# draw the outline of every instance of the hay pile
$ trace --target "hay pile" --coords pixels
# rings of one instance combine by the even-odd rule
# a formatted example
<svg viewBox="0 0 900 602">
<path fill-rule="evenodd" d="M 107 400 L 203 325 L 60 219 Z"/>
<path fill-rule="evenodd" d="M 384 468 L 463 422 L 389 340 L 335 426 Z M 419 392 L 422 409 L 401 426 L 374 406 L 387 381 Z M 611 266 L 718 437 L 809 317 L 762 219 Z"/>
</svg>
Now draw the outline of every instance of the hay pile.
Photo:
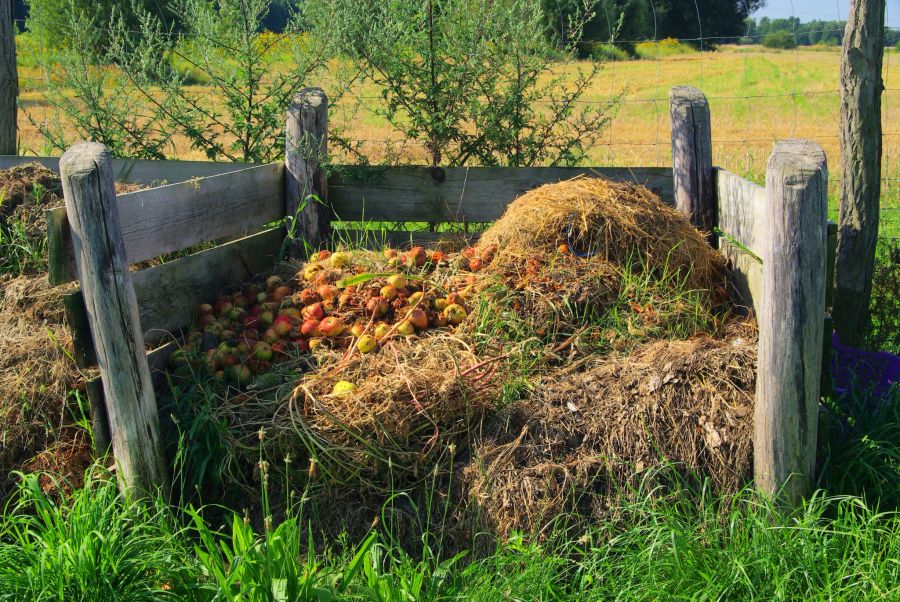
<svg viewBox="0 0 900 602">
<path fill-rule="evenodd" d="M 62 300 L 65 289 L 49 287 L 46 276 L 21 276 L 16 278 L 0 277 L 2 292 L 0 299 L 0 419 L 4 438 L 0 447 L 0 475 L 5 479 L 9 471 L 19 467 L 31 457 L 54 447 L 59 440 L 74 435 L 65 431 L 73 420 L 67 408 L 67 392 L 83 380 L 69 354 L 71 347 L 71 336 L 64 322 Z M 61 471 L 68 476 L 80 474 L 84 467 L 80 463 L 76 468 Z M 72 441 L 64 445 L 71 454 Z"/>
<path fill-rule="evenodd" d="M 648 269 L 659 273 L 674 271 L 683 274 L 691 287 L 710 289 L 720 283 L 724 272 L 724 260 L 708 244 L 703 234 L 699 232 L 675 209 L 666 205 L 645 187 L 626 182 L 615 182 L 598 178 L 579 177 L 565 182 L 541 186 L 523 195 L 510 204 L 503 216 L 479 239 L 479 248 L 496 250 L 491 269 L 522 271 L 529 259 L 541 258 L 545 261 L 563 244 L 576 256 L 589 257 L 594 264 L 606 263 L 621 267 L 630 261 L 641 262 Z"/>
<path fill-rule="evenodd" d="M 617 487 L 630 487 L 641 474 L 669 461 L 712 480 L 718 492 L 734 492 L 745 482 L 752 470 L 752 413 L 755 384 L 756 334 L 753 325 L 733 325 L 721 340 L 702 336 L 686 341 L 660 341 L 643 346 L 629 356 L 608 358 L 593 357 L 535 380 L 533 393 L 498 414 L 486 437 L 475 444 L 473 458 L 461 472 L 461 503 L 480 525 L 505 538 L 513 531 L 539 532 L 564 513 L 601 517 Z"/>
</svg>

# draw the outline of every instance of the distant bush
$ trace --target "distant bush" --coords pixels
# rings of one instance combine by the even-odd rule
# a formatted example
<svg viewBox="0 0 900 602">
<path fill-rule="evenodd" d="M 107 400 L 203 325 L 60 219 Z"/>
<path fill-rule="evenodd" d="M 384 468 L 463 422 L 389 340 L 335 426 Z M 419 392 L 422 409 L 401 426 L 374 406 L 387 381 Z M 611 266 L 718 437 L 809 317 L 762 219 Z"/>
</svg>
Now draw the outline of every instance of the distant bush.
<svg viewBox="0 0 900 602">
<path fill-rule="evenodd" d="M 796 48 L 797 45 L 794 37 L 792 33 L 785 31 L 779 31 L 766 34 L 763 38 L 762 41 L 763 46 L 770 48 L 785 49 L 791 49 Z"/>
<path fill-rule="evenodd" d="M 696 49 L 674 38 L 667 38 L 656 42 L 650 41 L 637 44 L 635 48 L 635 52 L 637 56 L 643 59 L 655 59 L 659 57 L 666 57 L 687 54 L 696 52 Z"/>
<path fill-rule="evenodd" d="M 895 46 L 895 50 L 900 51 L 900 40 L 898 40 L 897 44 Z"/>
<path fill-rule="evenodd" d="M 603 62 L 623 61 L 631 58 L 625 50 L 613 44 L 594 42 L 584 44 L 583 53 L 586 58 Z"/>
</svg>

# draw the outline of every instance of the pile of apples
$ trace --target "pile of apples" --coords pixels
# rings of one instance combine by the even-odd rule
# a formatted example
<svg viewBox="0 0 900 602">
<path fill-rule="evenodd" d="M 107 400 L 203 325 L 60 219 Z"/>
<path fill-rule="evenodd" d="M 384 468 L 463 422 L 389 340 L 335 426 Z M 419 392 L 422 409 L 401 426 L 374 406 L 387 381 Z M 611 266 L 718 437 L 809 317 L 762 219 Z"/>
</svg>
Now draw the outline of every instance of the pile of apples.
<svg viewBox="0 0 900 602">
<path fill-rule="evenodd" d="M 472 279 L 467 280 L 459 292 L 439 293 L 424 276 L 430 268 L 447 262 L 447 257 L 439 251 L 430 253 L 422 247 L 415 247 L 403 254 L 394 249 L 385 249 L 384 254 L 390 274 L 371 274 L 353 279 L 364 270 L 352 266 L 351 256 L 343 252 L 320 251 L 292 280 L 284 281 L 278 276 L 271 276 L 263 283 L 249 285 L 231 294 L 220 293 L 213 304 L 198 305 L 196 328 L 187 334 L 184 346 L 172 356 L 173 367 L 190 364 L 240 387 L 250 384 L 256 376 L 269 372 L 275 363 L 294 359 L 321 346 L 349 349 L 365 354 L 376 352 L 383 343 L 392 338 L 410 336 L 429 329 L 454 327 L 467 319 L 466 300 L 473 294 Z M 345 285 L 348 280 L 357 284 Z"/>
</svg>

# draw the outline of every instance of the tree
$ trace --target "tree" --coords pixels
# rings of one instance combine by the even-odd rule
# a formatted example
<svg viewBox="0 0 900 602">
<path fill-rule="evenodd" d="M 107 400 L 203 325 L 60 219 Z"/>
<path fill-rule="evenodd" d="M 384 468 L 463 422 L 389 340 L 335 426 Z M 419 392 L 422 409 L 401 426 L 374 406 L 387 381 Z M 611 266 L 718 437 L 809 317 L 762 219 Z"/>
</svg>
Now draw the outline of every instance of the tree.
<svg viewBox="0 0 900 602">
<path fill-rule="evenodd" d="M 379 89 L 382 97 L 372 108 L 397 130 L 404 139 L 422 143 L 432 165 L 499 165 L 574 164 L 581 160 L 608 122 L 609 103 L 583 104 L 578 102 L 600 71 L 599 63 L 585 69 L 571 65 L 575 47 L 581 38 L 583 23 L 592 15 L 590 0 L 567 21 L 562 67 L 556 60 L 557 54 L 547 40 L 541 0 L 322 0 L 306 6 L 313 36 L 322 31 L 338 32 L 339 51 L 355 60 L 361 74 Z"/>
<path fill-rule="evenodd" d="M 2 0 L 0 7 L 0 154 L 15 155 L 17 150 L 18 74 L 17 70 L 15 40 L 15 29 L 13 17 L 13 5 L 11 0 Z"/>
<path fill-rule="evenodd" d="M 859 345 L 869 331 L 869 309 L 878 235 L 882 150 L 881 98 L 883 88 L 882 69 L 884 38 L 885 0 L 852 0 L 841 55 L 841 120 L 840 133 L 841 155 L 841 197 L 835 277 L 835 291 L 833 312 L 835 327 L 844 344 Z"/>
</svg>

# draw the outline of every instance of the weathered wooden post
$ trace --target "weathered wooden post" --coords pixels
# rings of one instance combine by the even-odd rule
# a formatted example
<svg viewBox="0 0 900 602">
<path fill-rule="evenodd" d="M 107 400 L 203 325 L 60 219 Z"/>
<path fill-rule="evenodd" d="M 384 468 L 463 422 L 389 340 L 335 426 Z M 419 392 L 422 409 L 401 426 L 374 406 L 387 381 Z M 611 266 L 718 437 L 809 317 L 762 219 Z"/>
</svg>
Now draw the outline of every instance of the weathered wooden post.
<svg viewBox="0 0 900 602">
<path fill-rule="evenodd" d="M 321 88 L 306 88 L 296 95 L 287 112 L 285 136 L 286 140 L 285 171 L 285 201 L 286 215 L 296 220 L 290 254 L 295 257 L 305 257 L 305 247 L 315 250 L 322 248 L 330 235 L 331 208 L 328 204 L 327 179 L 322 166 L 327 153 L 327 118 L 328 108 L 327 97 Z M 305 199 L 307 204 L 302 210 L 297 211 Z"/>
<path fill-rule="evenodd" d="M 827 171 L 825 154 L 816 143 L 800 140 L 786 140 L 778 143 L 769 160 L 766 178 L 767 203 L 761 252 L 763 261 L 763 295 L 759 317 L 759 354 L 754 426 L 754 468 L 756 487 L 770 494 L 781 492 L 789 502 L 795 503 L 808 491 L 815 466 L 825 298 L 827 218 Z"/>
<path fill-rule="evenodd" d="M 157 406 L 144 346 L 135 292 L 129 272 L 119 220 L 111 160 L 106 147 L 98 143 L 81 142 L 72 147 L 59 159 L 67 215 L 71 230 L 76 260 L 105 395 L 113 449 L 119 471 L 120 483 L 141 492 L 150 492 L 159 487 L 168 490 L 168 479 L 159 430 Z"/>
<path fill-rule="evenodd" d="M 17 110 L 18 82 L 15 37 L 16 29 L 13 16 L 13 8 L 14 2 L 7 0 L 0 4 L 0 154 L 9 155 L 17 155 Z"/>
<path fill-rule="evenodd" d="M 689 217 L 692 224 L 699 229 L 712 235 L 713 229 L 717 224 L 714 175 L 712 161 L 711 124 L 708 101 L 703 93 L 695 87 L 679 86 L 670 89 L 670 107 L 672 142 L 673 182 L 676 208 Z"/>
<path fill-rule="evenodd" d="M 852 0 L 850 7 L 842 47 L 840 77 L 841 101 L 840 142 L 841 172 L 841 194 L 833 308 L 834 325 L 843 344 L 860 345 L 870 326 L 869 305 L 871 298 L 879 222 L 882 158 L 882 124 L 881 99 L 884 86 L 882 71 L 884 48 L 885 0 Z"/>
</svg>

